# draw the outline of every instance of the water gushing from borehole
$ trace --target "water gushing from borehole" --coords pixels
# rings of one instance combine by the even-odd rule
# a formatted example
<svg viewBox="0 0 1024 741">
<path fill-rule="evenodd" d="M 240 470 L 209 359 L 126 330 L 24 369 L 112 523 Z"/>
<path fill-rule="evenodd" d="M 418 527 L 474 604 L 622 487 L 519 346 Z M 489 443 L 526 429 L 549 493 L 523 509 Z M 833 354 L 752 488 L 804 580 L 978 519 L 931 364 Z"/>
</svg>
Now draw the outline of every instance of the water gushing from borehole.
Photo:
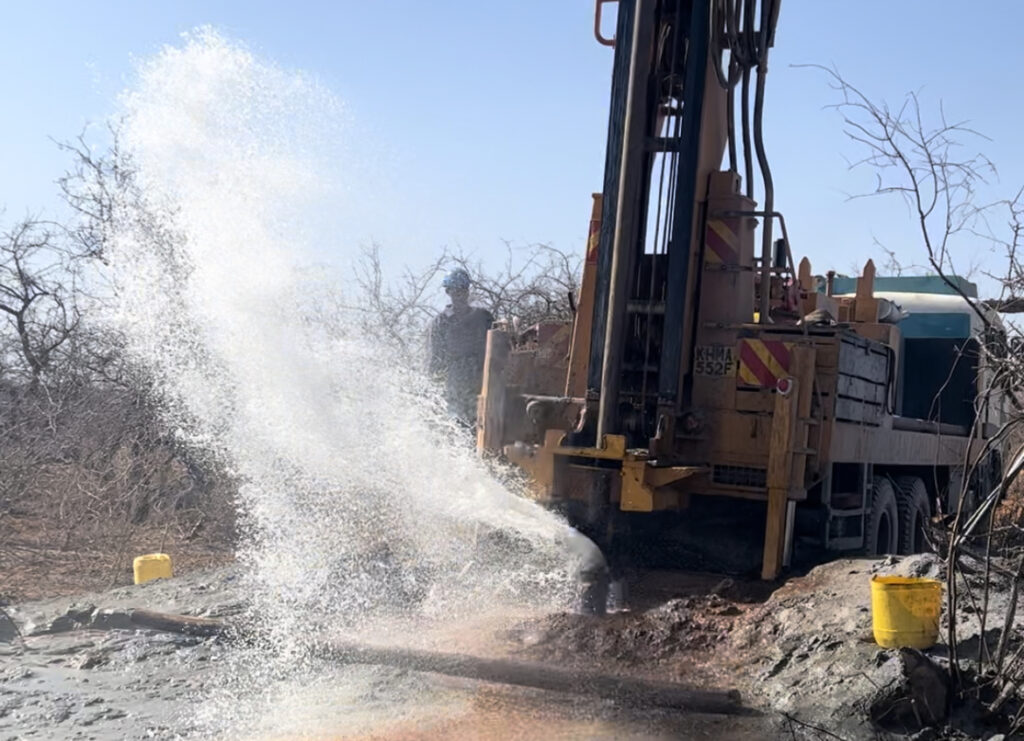
<svg viewBox="0 0 1024 741">
<path fill-rule="evenodd" d="M 138 172 L 145 203 L 125 208 L 115 221 L 109 256 L 117 288 L 116 324 L 127 336 L 129 351 L 160 381 L 168 420 L 184 440 L 217 453 L 242 483 L 239 503 L 246 527 L 239 555 L 252 569 L 254 614 L 279 666 L 263 657 L 247 670 L 262 689 L 287 666 L 292 675 L 301 670 L 304 641 L 324 624 L 353 624 L 381 610 L 410 609 L 435 617 L 466 614 L 482 602 L 530 602 L 563 607 L 570 594 L 573 557 L 562 521 L 509 492 L 455 435 L 417 369 L 396 361 L 391 346 L 367 330 L 366 316 L 357 309 L 334 311 L 331 326 L 310 319 L 310 307 L 327 302 L 336 307 L 359 305 L 352 284 L 310 279 L 307 267 L 326 244 L 342 269 L 357 257 L 357 246 L 316 231 L 323 208 L 354 214 L 360 205 L 338 201 L 339 194 L 360 195 L 358 144 L 349 140 L 344 109 L 329 92 L 306 75 L 284 71 L 214 32 L 203 29 L 141 64 L 135 84 L 124 94 L 124 142 Z"/>
</svg>

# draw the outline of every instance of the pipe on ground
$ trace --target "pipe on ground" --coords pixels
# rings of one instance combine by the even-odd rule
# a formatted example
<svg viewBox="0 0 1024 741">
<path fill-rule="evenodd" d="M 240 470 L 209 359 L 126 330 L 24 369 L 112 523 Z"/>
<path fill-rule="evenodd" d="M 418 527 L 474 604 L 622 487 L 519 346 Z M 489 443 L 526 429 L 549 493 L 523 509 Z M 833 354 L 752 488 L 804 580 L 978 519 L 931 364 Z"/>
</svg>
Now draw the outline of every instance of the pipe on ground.
<svg viewBox="0 0 1024 741">
<path fill-rule="evenodd" d="M 669 708 L 701 713 L 726 714 L 750 714 L 751 710 L 742 706 L 739 693 L 734 690 L 699 690 L 674 683 L 590 672 L 506 659 L 491 659 L 459 654 L 343 642 L 324 642 L 315 647 L 314 653 L 318 658 L 348 664 L 365 664 L 389 666 L 410 670 L 559 692 L 594 696 L 636 706 Z"/>
</svg>

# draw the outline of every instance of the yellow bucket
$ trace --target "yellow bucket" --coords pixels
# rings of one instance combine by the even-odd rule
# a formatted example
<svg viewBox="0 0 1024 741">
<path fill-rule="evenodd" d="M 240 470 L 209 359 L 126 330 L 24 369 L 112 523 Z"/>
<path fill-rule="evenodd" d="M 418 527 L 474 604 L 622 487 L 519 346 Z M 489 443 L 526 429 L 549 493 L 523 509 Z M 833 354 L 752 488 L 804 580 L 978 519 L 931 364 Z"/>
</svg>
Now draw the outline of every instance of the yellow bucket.
<svg viewBox="0 0 1024 741">
<path fill-rule="evenodd" d="M 134 579 L 135 584 L 140 584 L 155 579 L 172 577 L 172 567 L 170 555 L 157 553 L 137 556 L 133 561 Z"/>
<path fill-rule="evenodd" d="M 933 579 L 890 576 L 874 576 L 871 580 L 871 597 L 873 632 L 876 643 L 884 648 L 898 648 L 902 647 L 925 649 L 934 645 L 938 640 L 942 593 L 942 582 Z"/>
</svg>

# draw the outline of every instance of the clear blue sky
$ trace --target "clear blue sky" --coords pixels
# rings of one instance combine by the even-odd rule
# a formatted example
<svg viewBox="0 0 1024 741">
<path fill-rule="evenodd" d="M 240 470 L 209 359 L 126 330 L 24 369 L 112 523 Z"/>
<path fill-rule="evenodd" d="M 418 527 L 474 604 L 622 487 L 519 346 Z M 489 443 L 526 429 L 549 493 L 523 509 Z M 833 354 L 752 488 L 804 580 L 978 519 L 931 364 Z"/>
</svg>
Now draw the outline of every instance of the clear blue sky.
<svg viewBox="0 0 1024 741">
<path fill-rule="evenodd" d="M 192 28 L 208 24 L 286 69 L 301 69 L 317 77 L 346 103 L 366 139 L 349 144 L 387 170 L 394 217 L 359 226 L 361 232 L 383 241 L 398 260 L 424 263 L 439 244 L 458 242 L 483 254 L 500 248 L 500 238 L 582 248 L 591 192 L 601 187 L 611 52 L 592 40 L 592 0 L 516 0 L 509 2 L 454 0 L 377 0 L 217 2 L 62 2 L 7 3 L 0 32 L 0 98 L 5 104 L 0 120 L 0 199 L 9 221 L 31 211 L 58 209 L 53 182 L 67 162 L 48 137 L 63 139 L 114 110 L 116 96 L 130 78 L 133 57 L 147 57 Z M 1000 167 L 1002 184 L 1008 192 L 1024 181 L 1024 154 L 1019 133 L 1023 106 L 1014 84 L 1023 56 L 1018 37 L 1024 22 L 1024 4 L 1007 0 L 966 5 L 949 1 L 893 0 L 784 0 L 769 78 L 766 127 L 768 151 L 776 177 L 777 206 L 787 215 L 795 253 L 810 255 L 818 271 L 830 266 L 844 270 L 874 254 L 873 236 L 888 242 L 914 261 L 919 254 L 903 208 L 872 200 L 849 203 L 844 195 L 865 187 L 866 179 L 848 173 L 845 159 L 857 153 L 843 138 L 836 113 L 823 109 L 836 98 L 820 73 L 790 67 L 795 63 L 833 64 L 866 92 L 896 101 L 909 89 L 923 89 L 926 99 L 942 98 L 951 117 L 966 118 L 993 139 L 984 149 Z"/>
</svg>

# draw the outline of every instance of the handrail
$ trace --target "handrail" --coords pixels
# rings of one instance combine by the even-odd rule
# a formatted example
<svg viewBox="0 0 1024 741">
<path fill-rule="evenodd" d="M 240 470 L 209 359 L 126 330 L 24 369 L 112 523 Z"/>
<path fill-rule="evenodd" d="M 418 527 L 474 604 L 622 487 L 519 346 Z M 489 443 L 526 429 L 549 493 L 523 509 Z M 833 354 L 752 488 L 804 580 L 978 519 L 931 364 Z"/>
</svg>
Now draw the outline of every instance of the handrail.
<svg viewBox="0 0 1024 741">
<path fill-rule="evenodd" d="M 614 47 L 616 42 L 615 37 L 607 38 L 601 35 L 602 6 L 608 3 L 615 2 L 619 0 L 595 0 L 594 36 L 599 43 L 605 46 Z"/>
</svg>

